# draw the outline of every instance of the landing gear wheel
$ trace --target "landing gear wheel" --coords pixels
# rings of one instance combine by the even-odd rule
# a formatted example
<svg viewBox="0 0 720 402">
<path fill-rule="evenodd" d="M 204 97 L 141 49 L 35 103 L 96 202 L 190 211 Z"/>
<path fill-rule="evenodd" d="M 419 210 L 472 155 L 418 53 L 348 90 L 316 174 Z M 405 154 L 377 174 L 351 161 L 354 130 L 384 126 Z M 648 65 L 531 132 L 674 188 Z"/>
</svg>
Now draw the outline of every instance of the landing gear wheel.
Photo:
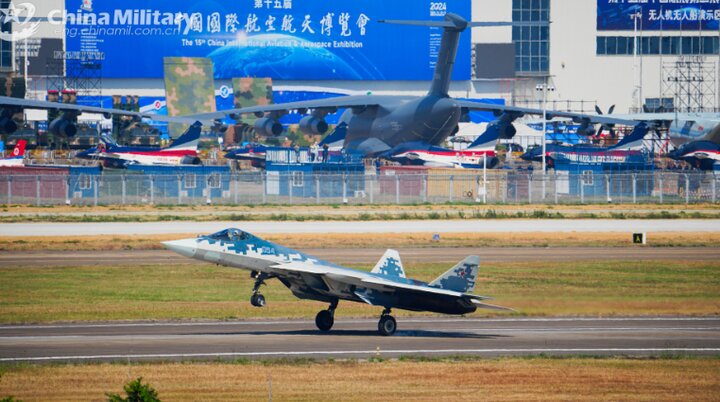
<svg viewBox="0 0 720 402">
<path fill-rule="evenodd" d="M 392 336 L 396 332 L 397 326 L 396 320 L 390 315 L 383 315 L 380 319 L 378 326 L 378 330 L 381 335 L 386 336 Z"/>
<path fill-rule="evenodd" d="M 321 310 L 316 316 L 315 322 L 318 329 L 324 332 L 329 331 L 332 327 L 334 323 L 334 314 L 329 310 Z"/>
<path fill-rule="evenodd" d="M 265 298 L 262 294 L 258 293 L 256 293 L 251 296 L 250 301 L 253 306 L 258 307 L 264 307 L 266 303 Z"/>
</svg>

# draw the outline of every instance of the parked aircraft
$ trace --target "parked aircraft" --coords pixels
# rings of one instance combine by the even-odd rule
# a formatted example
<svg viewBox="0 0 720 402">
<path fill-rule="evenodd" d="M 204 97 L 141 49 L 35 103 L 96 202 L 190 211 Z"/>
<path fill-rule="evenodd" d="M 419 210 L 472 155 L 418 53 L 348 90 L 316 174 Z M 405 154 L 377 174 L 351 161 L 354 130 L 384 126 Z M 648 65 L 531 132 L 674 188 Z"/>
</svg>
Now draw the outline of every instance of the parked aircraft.
<svg viewBox="0 0 720 402">
<path fill-rule="evenodd" d="M 461 116 L 472 110 L 494 111 L 497 115 L 505 113 L 517 119 L 525 114 L 543 115 L 543 110 L 505 106 L 452 99 L 448 93 L 460 36 L 468 27 L 534 25 L 539 23 L 485 22 L 469 22 L 457 14 L 447 13 L 442 21 L 403 21 L 391 20 L 379 21 L 385 23 L 441 28 L 443 32 L 433 79 L 427 95 L 419 97 L 366 95 L 334 97 L 325 99 L 241 108 L 188 116 L 200 120 L 219 120 L 229 117 L 235 118 L 243 114 L 254 114 L 259 117 L 254 126 L 257 133 L 263 135 L 279 135 L 284 130 L 278 119 L 294 110 L 307 115 L 300 122 L 300 128 L 304 133 L 316 135 L 326 133 L 328 126 L 324 119 L 329 114 L 345 109 L 339 121 L 347 124 L 347 135 L 343 146 L 350 152 L 357 152 L 367 155 L 379 155 L 404 143 L 421 142 L 436 146 L 440 145 L 446 138 L 457 131 Z M 548 118 L 565 117 L 593 123 L 635 125 L 635 122 L 606 116 L 598 116 L 556 111 L 547 111 Z M 508 131 L 513 127 L 509 123 Z"/>
<path fill-rule="evenodd" d="M 0 167 L 7 167 L 24 166 L 24 157 L 27 141 L 25 140 L 19 140 L 10 156 L 0 160 Z"/>
<path fill-rule="evenodd" d="M 381 157 L 399 162 L 404 165 L 421 165 L 431 167 L 466 168 L 494 168 L 498 163 L 495 150 L 498 140 L 502 132 L 507 132 L 508 128 L 512 121 L 512 116 L 504 114 L 489 124 L 484 132 L 464 150 L 454 150 L 430 145 L 422 142 L 404 143 L 383 154 Z"/>
<path fill-rule="evenodd" d="M 672 159 L 685 161 L 695 168 L 702 170 L 714 170 L 715 165 L 720 163 L 720 144 L 716 143 L 716 142 L 704 140 L 705 141 L 694 141 L 686 143 L 675 150 L 666 155 Z"/>
<path fill-rule="evenodd" d="M 315 320 L 317 327 L 322 331 L 329 331 L 334 323 L 334 314 L 340 299 L 384 307 L 378 325 L 379 333 L 387 336 L 395 333 L 397 326 L 396 320 L 390 315 L 393 308 L 415 311 L 427 311 L 446 314 L 465 314 L 474 312 L 478 308 L 510 310 L 502 307 L 484 303 L 489 298 L 472 294 L 479 268 L 479 256 L 469 256 L 433 281 L 428 283 L 407 278 L 397 250 L 388 250 L 370 272 L 342 267 L 270 242 L 238 229 L 231 228 L 210 235 L 187 239 L 164 242 L 165 247 L 184 256 L 227 266 L 250 270 L 255 281 L 251 302 L 252 306 L 261 307 L 265 305 L 265 297 L 258 291 L 267 279 L 276 278 L 292 291 L 295 297 L 329 303 L 329 308 L 318 313 Z"/>
<path fill-rule="evenodd" d="M 249 144 L 245 146 L 226 153 L 225 157 L 229 159 L 242 160 L 247 160 L 251 161 L 253 166 L 260 168 L 265 166 L 266 155 L 268 146 L 261 144 Z M 347 130 L 347 124 L 341 122 L 333 132 L 327 135 L 319 144 L 320 148 L 319 152 L 322 152 L 322 146 L 328 144 L 328 152 L 333 153 L 338 153 L 342 151 Z M 318 161 L 320 156 L 318 155 Z"/>
<path fill-rule="evenodd" d="M 96 147 L 80 153 L 75 156 L 84 159 L 100 159 L 106 167 L 123 168 L 131 164 L 154 165 L 168 165 L 197 164 L 201 163 L 197 153 L 197 149 L 202 125 L 199 121 L 194 123 L 183 135 L 178 138 L 168 148 L 140 147 L 133 147 L 119 146 L 109 135 L 102 135 L 100 144 Z"/>
<path fill-rule="evenodd" d="M 584 145 L 569 146 L 565 145 L 546 144 L 546 163 L 548 167 L 554 167 L 556 161 L 583 162 L 599 163 L 600 162 L 613 162 L 617 163 L 629 160 L 644 157 L 643 146 L 643 140 L 649 130 L 647 124 L 643 123 L 639 123 L 630 134 L 626 136 L 616 145 L 609 147 L 599 147 Z M 535 147 L 521 156 L 522 159 L 529 161 L 538 162 L 542 162 L 542 147 Z"/>
<path fill-rule="evenodd" d="M 700 141 L 705 140 L 714 142 L 720 145 L 720 113 L 643 113 L 639 114 L 617 115 L 616 117 L 622 119 L 627 119 L 646 122 L 651 125 L 667 128 L 671 142 L 676 146 L 692 141 Z"/>
</svg>

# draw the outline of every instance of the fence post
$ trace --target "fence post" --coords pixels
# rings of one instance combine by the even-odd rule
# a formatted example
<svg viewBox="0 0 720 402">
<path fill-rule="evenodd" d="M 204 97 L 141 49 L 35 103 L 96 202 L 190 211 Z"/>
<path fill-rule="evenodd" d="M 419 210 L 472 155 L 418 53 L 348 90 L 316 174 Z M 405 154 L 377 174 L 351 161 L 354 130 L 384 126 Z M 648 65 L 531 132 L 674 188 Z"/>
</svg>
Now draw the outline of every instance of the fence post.
<svg viewBox="0 0 720 402">
<path fill-rule="evenodd" d="M 66 206 L 71 204 L 71 191 L 70 182 L 71 178 L 68 174 L 65 179 L 64 182 L 66 199 L 65 202 Z"/>
<path fill-rule="evenodd" d="M 36 178 L 36 206 L 40 206 L 40 183 L 41 179 L 40 175 L 37 175 Z"/>
<path fill-rule="evenodd" d="M 451 175 L 449 179 L 449 202 L 453 203 L 453 189 L 454 191 L 453 184 L 454 184 L 453 181 L 454 177 Z"/>
<path fill-rule="evenodd" d="M 607 203 L 612 202 L 610 191 L 610 175 L 606 173 L 605 175 L 606 189 L 606 201 L 609 202 Z"/>
<path fill-rule="evenodd" d="M 528 174 L 528 204 L 532 204 L 532 188 L 533 176 L 532 174 Z"/>
<path fill-rule="evenodd" d="M 96 208 L 98 204 L 98 197 L 99 193 L 98 188 L 98 177 L 97 175 L 93 175 L 93 204 Z"/>
<path fill-rule="evenodd" d="M 422 196 L 423 203 L 426 203 L 428 199 L 428 176 L 427 174 L 423 174 L 422 179 L 423 179 Z"/>
<path fill-rule="evenodd" d="M 347 182 L 348 178 L 347 174 L 343 173 L 342 180 L 342 187 L 343 203 L 346 204 L 348 203 L 347 190 Z"/>
<path fill-rule="evenodd" d="M 154 175 L 150 175 L 150 204 L 153 205 L 154 205 L 154 185 L 155 181 L 154 179 Z"/>
<path fill-rule="evenodd" d="M 371 176 L 370 179 L 369 184 L 370 182 L 370 204 L 373 204 L 374 202 L 374 184 L 378 176 L 377 175 L 375 176 Z"/>
<path fill-rule="evenodd" d="M 659 197 L 661 205 L 663 203 L 664 191 L 663 179 L 663 175 L 661 172 L 659 175 Z"/>
<path fill-rule="evenodd" d="M 263 172 L 265 173 L 261 173 L 262 194 L 262 204 L 266 204 L 267 202 L 267 171 Z"/>
<path fill-rule="evenodd" d="M 316 204 L 320 204 L 320 181 L 319 177 L 316 172 L 314 175 L 315 179 L 316 200 Z"/>
<path fill-rule="evenodd" d="M 12 204 L 12 176 L 8 175 L 7 178 L 7 195 L 8 199 L 7 204 L 10 205 Z"/>
<path fill-rule="evenodd" d="M 685 176 L 685 190 L 686 200 L 686 204 L 689 204 L 690 190 L 689 184 L 690 186 L 689 178 L 689 174 L 686 173 Z"/>
<path fill-rule="evenodd" d="M 580 188 L 581 198 L 581 204 L 584 204 L 584 183 L 583 179 L 582 174 L 578 174 L 580 175 L 577 175 Z"/>
<path fill-rule="evenodd" d="M 395 181 L 396 187 L 395 185 L 396 195 L 396 204 L 400 205 L 400 201 L 399 182 L 399 175 L 396 174 L 395 177 Z"/>
<path fill-rule="evenodd" d="M 554 203 L 557 204 L 558 204 L 558 185 L 557 172 L 554 172 L 554 188 L 555 186 L 554 193 Z"/>
<path fill-rule="evenodd" d="M 293 174 L 289 174 L 288 176 L 287 174 L 288 181 L 287 179 L 288 184 L 288 188 L 289 204 L 292 205 L 293 203 L 293 194 L 294 180 L 294 176 Z"/>
<path fill-rule="evenodd" d="M 125 205 L 126 203 L 126 179 L 127 181 L 126 175 L 122 175 L 121 180 L 122 178 L 122 205 Z"/>
<path fill-rule="evenodd" d="M 231 176 L 233 180 L 234 185 L 234 203 L 236 206 L 239 202 L 239 185 L 240 181 L 239 178 L 240 178 L 238 174 L 236 174 Z"/>
<path fill-rule="evenodd" d="M 712 198 L 711 196 L 712 203 L 715 203 L 716 201 L 716 180 L 717 178 L 715 174 L 713 172 L 712 177 L 712 184 L 711 188 L 712 192 Z"/>
<path fill-rule="evenodd" d="M 632 174 L 632 190 L 633 204 L 635 204 L 636 203 L 637 193 L 636 194 L 637 188 L 637 178 L 636 174 Z"/>
<path fill-rule="evenodd" d="M 177 176 L 177 203 L 178 205 L 182 204 L 181 191 L 182 193 L 182 177 L 179 173 Z"/>
</svg>

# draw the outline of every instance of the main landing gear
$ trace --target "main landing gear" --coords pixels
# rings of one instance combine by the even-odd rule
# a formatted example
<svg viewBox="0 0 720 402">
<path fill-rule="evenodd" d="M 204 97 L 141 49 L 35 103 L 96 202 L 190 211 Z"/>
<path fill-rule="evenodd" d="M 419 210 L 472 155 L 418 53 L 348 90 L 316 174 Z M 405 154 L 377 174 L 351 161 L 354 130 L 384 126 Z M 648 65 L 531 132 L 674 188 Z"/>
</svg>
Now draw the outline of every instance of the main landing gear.
<svg viewBox="0 0 720 402">
<path fill-rule="evenodd" d="M 256 279 L 255 284 L 253 289 L 253 293 L 250 299 L 251 305 L 258 307 L 264 307 L 266 303 L 265 297 L 260 293 L 259 294 L 259 289 L 261 285 L 263 285 L 265 280 L 269 278 L 268 274 L 263 273 L 259 273 L 253 272 L 252 277 Z"/>
<path fill-rule="evenodd" d="M 334 312 L 338 305 L 338 301 L 337 299 L 332 302 L 327 310 L 322 310 L 316 315 L 315 322 L 318 329 L 324 332 L 329 331 L 332 327 L 334 323 Z"/>
<path fill-rule="evenodd" d="M 392 336 L 396 331 L 397 327 L 397 323 L 394 317 L 390 316 L 391 310 L 390 308 L 386 308 L 381 315 L 380 319 L 378 323 L 378 330 L 381 335 L 386 336 Z"/>
</svg>

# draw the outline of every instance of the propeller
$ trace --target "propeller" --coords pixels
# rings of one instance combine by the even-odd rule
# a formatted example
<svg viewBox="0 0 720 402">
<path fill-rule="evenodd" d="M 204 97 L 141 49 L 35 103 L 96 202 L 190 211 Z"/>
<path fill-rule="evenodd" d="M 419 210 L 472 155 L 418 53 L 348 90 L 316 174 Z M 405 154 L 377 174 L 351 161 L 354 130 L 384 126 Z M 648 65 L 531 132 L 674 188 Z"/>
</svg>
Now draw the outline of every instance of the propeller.
<svg viewBox="0 0 720 402">
<path fill-rule="evenodd" d="M 601 124 L 600 128 L 595 134 L 595 136 L 600 137 L 604 130 L 608 130 L 609 134 L 611 138 L 616 138 L 616 133 L 614 129 L 615 124 L 606 123 L 608 124 Z M 595 105 L 595 110 L 598 115 L 612 115 L 615 109 L 616 105 L 612 104 L 607 110 L 607 114 L 603 113 L 599 106 Z"/>
</svg>

